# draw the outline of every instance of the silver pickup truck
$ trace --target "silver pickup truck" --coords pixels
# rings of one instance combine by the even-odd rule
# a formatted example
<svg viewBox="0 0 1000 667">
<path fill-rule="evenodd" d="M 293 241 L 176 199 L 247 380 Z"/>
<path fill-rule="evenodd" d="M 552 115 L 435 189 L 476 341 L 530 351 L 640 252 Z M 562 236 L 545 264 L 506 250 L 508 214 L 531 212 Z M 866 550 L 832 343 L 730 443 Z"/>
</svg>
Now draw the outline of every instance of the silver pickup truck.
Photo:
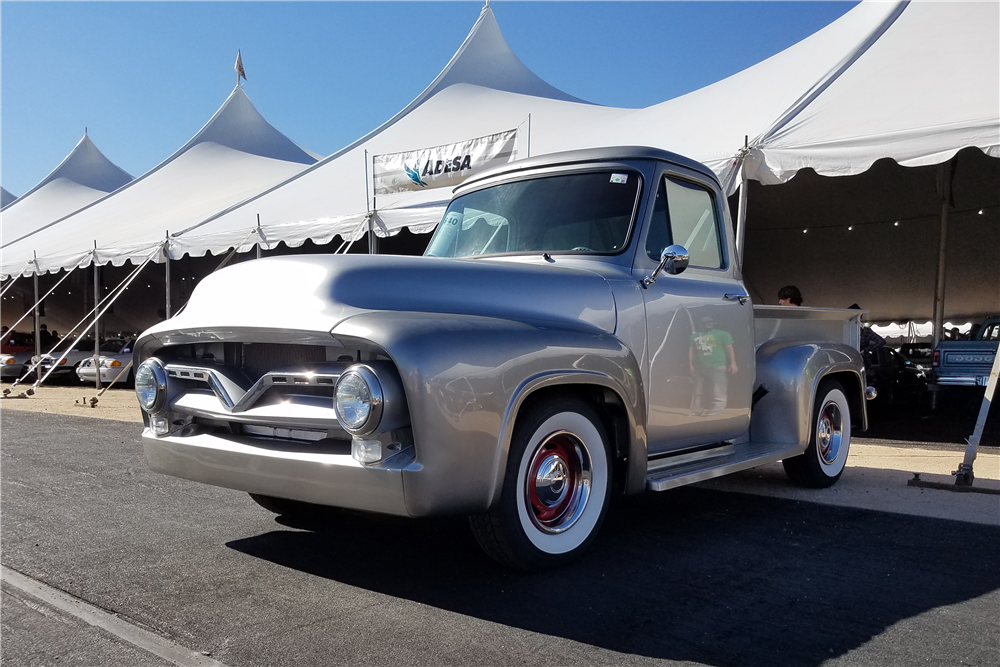
<svg viewBox="0 0 1000 667">
<path fill-rule="evenodd" d="M 144 414 L 143 450 L 153 471 L 245 491 L 268 510 L 291 514 L 315 504 L 418 517 L 465 514 L 480 545 L 497 560 L 522 569 L 550 567 L 577 556 L 594 540 L 613 494 L 660 491 L 780 460 L 794 482 L 813 487 L 832 486 L 845 470 L 852 433 L 866 429 L 864 366 L 857 348 L 859 311 L 752 305 L 744 286 L 726 199 L 714 174 L 699 163 L 667 152 L 645 148 L 611 148 L 526 159 L 470 179 L 458 188 L 423 257 L 335 255 L 277 257 L 237 264 L 204 278 L 183 313 L 143 333 L 135 347 L 136 389 Z"/>
</svg>

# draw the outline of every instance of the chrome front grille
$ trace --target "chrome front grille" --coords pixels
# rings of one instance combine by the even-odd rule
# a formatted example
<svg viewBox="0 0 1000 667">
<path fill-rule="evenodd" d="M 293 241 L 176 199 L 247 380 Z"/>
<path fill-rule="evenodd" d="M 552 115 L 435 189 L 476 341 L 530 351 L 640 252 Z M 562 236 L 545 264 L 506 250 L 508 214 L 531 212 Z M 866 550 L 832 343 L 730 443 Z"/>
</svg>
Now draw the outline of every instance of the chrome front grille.
<svg viewBox="0 0 1000 667">
<path fill-rule="evenodd" d="M 291 366 L 275 368 L 263 373 L 254 383 L 236 366 L 206 362 L 171 362 L 166 364 L 172 411 L 200 419 L 261 427 L 257 435 L 271 433 L 273 437 L 290 437 L 294 430 L 298 436 L 310 430 L 334 437 L 347 437 L 337 419 L 334 404 L 335 385 L 341 374 L 351 364 L 347 362 L 324 362 L 306 366 Z"/>
</svg>

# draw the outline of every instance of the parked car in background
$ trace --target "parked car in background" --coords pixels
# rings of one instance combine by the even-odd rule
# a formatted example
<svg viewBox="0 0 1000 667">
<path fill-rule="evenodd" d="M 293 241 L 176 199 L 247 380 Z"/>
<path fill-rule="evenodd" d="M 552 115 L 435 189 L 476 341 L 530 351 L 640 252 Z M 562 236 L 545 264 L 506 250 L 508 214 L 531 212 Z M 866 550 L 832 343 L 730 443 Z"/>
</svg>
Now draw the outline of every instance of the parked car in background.
<svg viewBox="0 0 1000 667">
<path fill-rule="evenodd" d="M 976 332 L 971 340 L 941 341 L 934 352 L 932 364 L 934 375 L 932 389 L 938 391 L 949 391 L 953 388 L 985 387 L 1000 343 L 1000 316 L 994 316 L 986 319 Z"/>
<path fill-rule="evenodd" d="M 93 358 L 95 345 L 93 338 L 83 338 L 75 341 L 64 357 L 65 345 L 60 345 L 52 354 L 42 354 L 39 366 L 32 375 L 32 379 L 39 376 L 44 377 L 48 374 L 48 380 L 67 379 L 73 382 L 77 382 L 76 368 L 84 359 Z M 24 367 L 24 373 L 27 373 L 36 357 L 32 357 Z M 103 343 L 106 345 L 120 339 L 114 339 Z M 49 370 L 55 368 L 49 375 Z"/>
<path fill-rule="evenodd" d="M 0 378 L 12 381 L 22 376 L 24 365 L 31 359 L 31 351 L 25 351 L 14 354 L 0 354 Z"/>
<path fill-rule="evenodd" d="M 932 342 L 924 343 L 909 343 L 903 344 L 896 348 L 902 357 L 915 365 L 918 369 L 927 371 L 931 369 L 934 349 Z"/>
<path fill-rule="evenodd" d="M 123 340 L 117 339 L 103 343 L 100 348 L 99 366 L 100 378 L 103 385 L 109 384 L 118 378 L 116 386 L 133 386 L 134 374 L 131 368 L 123 373 L 132 360 L 132 349 L 135 343 L 134 339 Z M 98 370 L 94 365 L 92 356 L 82 360 L 76 368 L 76 373 L 81 382 L 88 383 L 94 383 Z"/>
<path fill-rule="evenodd" d="M 867 383 L 877 390 L 877 398 L 870 404 L 873 412 L 880 409 L 918 407 L 924 406 L 928 396 L 928 384 L 927 371 L 906 358 L 888 345 L 864 351 L 865 366 Z"/>
<path fill-rule="evenodd" d="M 8 331 L 3 335 L 3 339 L 0 342 L 0 353 L 14 355 L 24 352 L 34 352 L 34 336 L 31 332 Z"/>
</svg>

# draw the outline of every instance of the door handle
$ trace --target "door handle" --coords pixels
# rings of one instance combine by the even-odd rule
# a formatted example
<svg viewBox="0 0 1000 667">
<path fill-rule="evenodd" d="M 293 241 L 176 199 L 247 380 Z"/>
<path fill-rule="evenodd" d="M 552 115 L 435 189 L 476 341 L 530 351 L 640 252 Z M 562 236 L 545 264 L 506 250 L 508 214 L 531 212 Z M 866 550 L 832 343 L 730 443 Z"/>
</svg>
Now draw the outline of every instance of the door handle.
<svg viewBox="0 0 1000 667">
<path fill-rule="evenodd" d="M 728 293 L 724 295 L 724 299 L 731 300 L 738 300 L 741 305 L 745 305 L 749 299 L 749 296 L 746 294 L 742 294 Z"/>
</svg>

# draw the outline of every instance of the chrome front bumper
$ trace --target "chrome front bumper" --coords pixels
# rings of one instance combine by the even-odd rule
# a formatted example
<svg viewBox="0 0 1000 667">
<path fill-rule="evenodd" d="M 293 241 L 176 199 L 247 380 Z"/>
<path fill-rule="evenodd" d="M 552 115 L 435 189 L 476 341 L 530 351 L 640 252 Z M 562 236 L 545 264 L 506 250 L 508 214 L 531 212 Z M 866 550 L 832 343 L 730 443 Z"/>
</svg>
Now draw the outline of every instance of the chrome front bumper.
<svg viewBox="0 0 1000 667">
<path fill-rule="evenodd" d="M 149 466 L 154 471 L 198 482 L 254 493 L 325 505 L 408 516 L 404 496 L 402 478 L 403 470 L 414 462 L 406 451 L 376 466 L 365 466 L 354 460 L 348 451 L 343 454 L 289 451 L 265 447 L 267 440 L 256 442 L 252 438 L 232 439 L 209 434 L 155 437 L 148 427 L 143 433 L 143 448 Z"/>
</svg>

